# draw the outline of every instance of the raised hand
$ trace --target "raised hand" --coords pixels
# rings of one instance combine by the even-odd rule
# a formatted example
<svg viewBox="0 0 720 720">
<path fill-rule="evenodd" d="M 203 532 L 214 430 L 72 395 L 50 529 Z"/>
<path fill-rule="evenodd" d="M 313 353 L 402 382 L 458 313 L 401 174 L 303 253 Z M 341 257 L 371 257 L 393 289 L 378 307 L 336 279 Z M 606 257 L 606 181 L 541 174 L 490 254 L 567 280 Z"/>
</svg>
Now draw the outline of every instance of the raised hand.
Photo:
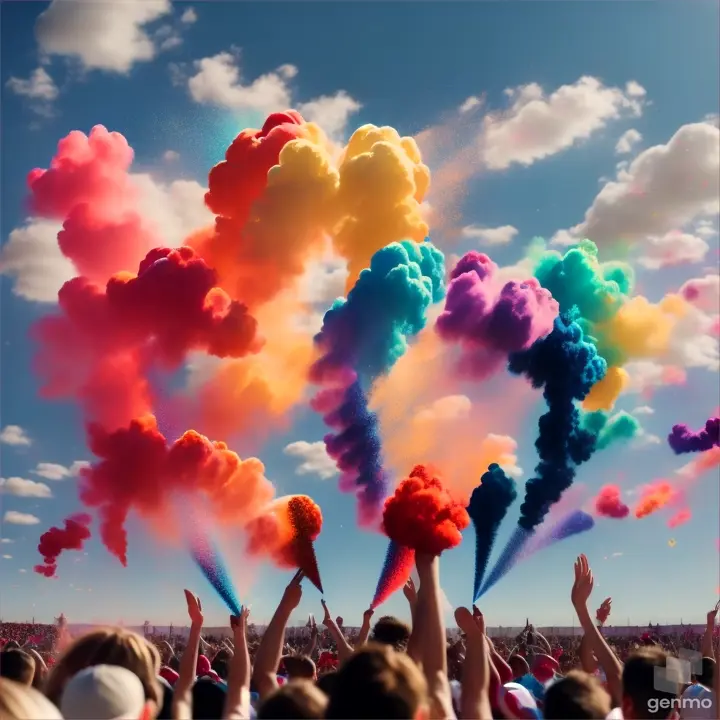
<svg viewBox="0 0 720 720">
<path fill-rule="evenodd" d="M 713 626 L 714 626 L 715 620 L 719 610 L 720 610 L 720 599 L 716 604 L 713 610 L 709 611 L 707 615 L 707 624 Z"/>
<path fill-rule="evenodd" d="M 242 606 L 240 616 L 230 616 L 230 623 L 231 627 L 235 633 L 241 632 L 245 633 L 247 628 L 250 611 L 250 607 Z"/>
<path fill-rule="evenodd" d="M 374 610 L 372 608 L 368 608 L 363 614 L 363 624 L 367 624 L 369 625 L 372 618 L 374 614 Z"/>
<path fill-rule="evenodd" d="M 202 608 L 200 599 L 188 590 L 184 590 L 187 606 L 188 614 L 192 624 L 198 626 L 202 626 L 204 619 L 202 612 Z"/>
<path fill-rule="evenodd" d="M 403 593 L 405 597 L 408 601 L 410 605 L 414 605 L 417 600 L 417 590 L 414 581 L 410 577 L 403 588 Z"/>
<path fill-rule="evenodd" d="M 322 599 L 321 604 L 324 612 L 324 616 L 322 622 L 324 626 L 330 628 L 332 621 L 331 614 L 324 599 Z"/>
<path fill-rule="evenodd" d="M 294 610 L 299 604 L 302 598 L 302 588 L 301 583 L 304 576 L 302 570 L 298 570 L 298 571 L 286 588 L 281 602 L 287 609 Z"/>
<path fill-rule="evenodd" d="M 592 592 L 594 584 L 594 579 L 586 555 L 580 555 L 577 559 L 574 566 L 575 579 L 571 593 L 571 599 L 574 607 L 585 606 Z"/>
</svg>

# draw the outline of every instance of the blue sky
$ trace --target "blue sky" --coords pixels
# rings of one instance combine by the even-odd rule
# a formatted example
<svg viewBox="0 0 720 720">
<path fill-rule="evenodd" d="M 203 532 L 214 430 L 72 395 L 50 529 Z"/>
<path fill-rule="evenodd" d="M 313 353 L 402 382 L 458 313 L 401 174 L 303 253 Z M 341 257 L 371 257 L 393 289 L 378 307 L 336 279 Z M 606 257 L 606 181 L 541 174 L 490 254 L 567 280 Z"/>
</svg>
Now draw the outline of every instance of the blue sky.
<svg viewBox="0 0 720 720">
<path fill-rule="evenodd" d="M 0 615 L 5 619 L 50 619 L 61 611 L 74 621 L 183 622 L 183 586 L 201 591 L 211 624 L 221 622 L 226 612 L 183 552 L 160 544 L 133 518 L 127 570 L 120 567 L 94 538 L 83 553 L 62 556 L 57 581 L 33 574 L 40 532 L 79 508 L 74 477 L 51 481 L 33 474 L 39 464 L 89 460 L 80 412 L 70 404 L 42 402 L 30 369 L 33 350 L 27 329 L 52 307 L 52 297 L 67 270 L 44 226 L 25 217 L 26 172 L 48 165 L 59 139 L 75 128 L 87 132 L 97 123 L 124 134 L 136 152 L 133 172 L 151 175 L 158 219 L 180 238 L 206 220 L 200 202 L 208 171 L 240 128 L 257 125 L 273 104 L 253 81 L 271 72 L 274 96 L 303 109 L 341 140 L 363 123 L 390 124 L 407 136 L 438 126 L 452 129 L 455 147 L 465 147 L 461 226 L 470 227 L 459 242 L 430 234 L 448 254 L 480 246 L 501 266 L 521 262 L 530 238 L 593 228 L 599 245 L 621 210 L 593 205 L 607 181 L 621 178 L 648 149 L 666 145 L 679 130 L 712 143 L 709 155 L 701 142 L 689 144 L 685 156 L 692 172 L 718 175 L 713 119 L 718 111 L 718 5 L 712 2 L 246 3 L 173 4 L 152 0 L 141 13 L 132 5 L 83 4 L 70 10 L 47 3 L 2 3 L 2 304 L 1 424 L 24 428 L 28 443 L 2 444 L 2 477 L 42 481 L 52 489 L 52 499 L 1 494 L 2 509 L 36 516 L 35 525 L 3 523 L 1 555 Z M 597 576 L 597 601 L 612 594 L 614 622 L 700 622 L 717 597 L 718 477 L 707 474 L 688 497 L 694 519 L 672 531 L 661 514 L 639 521 L 600 521 L 592 533 L 550 549 L 515 569 L 483 602 L 490 624 L 571 624 L 572 560 L 586 551 Z M 665 437 L 674 421 L 700 426 L 717 407 L 717 346 L 702 323 L 717 310 L 716 279 L 697 323 L 678 338 L 672 364 L 686 367 L 687 384 L 624 394 L 617 407 L 629 411 L 649 405 L 655 413 L 642 415 L 646 440 L 599 453 L 577 479 L 592 490 L 618 479 L 627 491 L 659 477 L 670 478 L 685 462 L 651 436 Z M 323 508 L 326 525 L 316 547 L 330 607 L 352 623 L 369 604 L 383 559 L 385 540 L 355 528 L 353 499 L 338 492 L 336 479 L 297 474 L 298 460 L 282 452 L 290 441 L 320 441 L 325 430 L 308 407 L 297 407 L 291 427 L 254 448 L 280 493 L 309 493 Z M 643 172 L 657 173 L 654 187 L 673 190 L 621 209 L 637 240 L 633 249 L 639 289 L 653 302 L 691 279 L 717 276 L 717 196 L 694 195 L 674 176 L 667 150 L 647 156 Z M 226 547 L 228 562 L 258 622 L 268 619 L 289 575 L 266 567 L 249 569 L 238 540 Z M 471 600 L 474 541 L 470 530 L 465 543 L 443 558 L 442 585 L 453 607 Z M 543 405 L 538 398 L 514 429 L 524 482 L 535 463 L 535 426 Z M 487 131 L 514 120 L 534 130 L 524 150 Z M 173 182 L 191 180 L 198 208 L 182 208 Z M 318 593 L 308 586 L 297 617 L 321 612 Z M 658 365 L 635 368 L 634 387 L 650 386 Z M 543 114 L 530 121 L 522 97 L 539 102 Z M 503 242 L 488 246 L 488 228 L 503 228 Z M 227 83 L 227 68 L 239 67 L 243 85 Z M 402 597 L 387 603 L 388 612 L 405 613 Z M 450 157 L 432 156 L 431 171 L 437 171 Z M 470 97 L 479 99 L 464 116 L 459 109 Z M 630 151 L 619 154 L 616 148 L 623 135 Z M 516 507 L 500 538 L 509 534 Z M 274 71 L 289 64 L 298 72 Z"/>
</svg>

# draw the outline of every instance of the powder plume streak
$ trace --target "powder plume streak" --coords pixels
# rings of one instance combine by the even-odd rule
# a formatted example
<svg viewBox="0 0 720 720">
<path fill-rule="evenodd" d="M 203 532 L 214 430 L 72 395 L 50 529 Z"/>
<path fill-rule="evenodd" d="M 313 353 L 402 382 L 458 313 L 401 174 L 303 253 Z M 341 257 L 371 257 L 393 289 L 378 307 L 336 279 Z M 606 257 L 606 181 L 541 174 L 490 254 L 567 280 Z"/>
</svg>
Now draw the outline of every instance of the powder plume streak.
<svg viewBox="0 0 720 720">
<path fill-rule="evenodd" d="M 90 515 L 83 513 L 79 513 L 67 517 L 64 521 L 64 528 L 52 527 L 42 534 L 37 550 L 43 558 L 43 563 L 34 566 L 34 572 L 49 578 L 56 576 L 58 559 L 65 550 L 82 550 L 86 541 L 91 537 L 90 525 L 92 520 Z"/>
<path fill-rule="evenodd" d="M 373 610 L 381 605 L 397 591 L 404 587 L 411 575 L 415 562 L 415 551 L 390 541 L 375 593 L 370 606 Z"/>
</svg>

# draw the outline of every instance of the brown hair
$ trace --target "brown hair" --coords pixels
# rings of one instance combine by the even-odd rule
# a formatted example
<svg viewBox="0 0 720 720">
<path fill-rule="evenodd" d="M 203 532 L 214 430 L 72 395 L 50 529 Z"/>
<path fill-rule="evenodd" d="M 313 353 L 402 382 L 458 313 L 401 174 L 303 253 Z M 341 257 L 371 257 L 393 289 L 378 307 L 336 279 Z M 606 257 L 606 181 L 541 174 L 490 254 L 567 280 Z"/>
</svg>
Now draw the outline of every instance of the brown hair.
<svg viewBox="0 0 720 720">
<path fill-rule="evenodd" d="M 297 679 L 314 680 L 316 676 L 316 666 L 313 660 L 308 655 L 289 655 L 283 657 L 282 662 L 286 673 L 289 679 Z"/>
<path fill-rule="evenodd" d="M 370 640 L 372 642 L 390 646 L 399 652 L 404 652 L 407 648 L 411 632 L 410 628 L 407 624 L 392 616 L 383 616 L 375 624 Z"/>
<path fill-rule="evenodd" d="M 136 674 L 143 684 L 146 699 L 155 702 L 159 707 L 162 703 L 162 695 L 157 679 L 160 667 L 160 658 L 157 649 L 138 634 L 121 628 L 102 628 L 90 632 L 80 637 L 69 646 L 51 672 L 46 687 L 46 695 L 54 703 L 59 706 L 61 696 L 67 682 L 82 669 L 102 664 L 116 665 L 127 669 Z"/>
<path fill-rule="evenodd" d="M 325 718 L 339 720 L 358 718 L 396 720 L 410 720 L 416 716 L 419 708 L 427 703 L 427 686 L 421 671 L 407 655 L 396 652 L 386 645 L 374 644 L 356 652 L 340 669 L 335 680 Z"/>
<path fill-rule="evenodd" d="M 327 704 L 327 697 L 316 687 L 310 682 L 302 680 L 288 682 L 274 692 L 263 701 L 258 710 L 258 719 L 263 720 L 296 720 L 323 718 Z"/>
<path fill-rule="evenodd" d="M 573 670 L 562 679 L 550 685 L 545 693 L 544 702 L 544 717 L 550 720 L 602 720 L 612 711 L 610 697 L 596 678 L 582 671 Z"/>
<path fill-rule="evenodd" d="M 58 710 L 44 697 L 36 690 L 4 678 L 0 678 L 0 720 L 35 720 L 40 717 L 46 720 L 61 720 L 61 716 Z"/>
<path fill-rule="evenodd" d="M 35 675 L 36 666 L 35 659 L 29 654 L 19 649 L 11 649 L 0 652 L 0 677 L 11 680 L 26 686 L 31 686 Z"/>
<path fill-rule="evenodd" d="M 672 689 L 673 682 L 662 682 L 667 688 L 656 688 L 658 676 L 656 668 L 666 669 L 668 655 L 662 649 L 656 646 L 646 646 L 634 652 L 626 662 L 623 669 L 622 679 L 623 687 L 623 713 L 626 717 L 630 715 L 636 718 L 646 719 L 665 718 L 670 712 L 668 707 L 660 707 L 661 703 L 656 701 L 672 701 L 678 694 L 679 686 Z M 656 711 L 651 711 L 651 705 L 657 705 Z M 632 708 L 627 707 L 631 702 Z"/>
</svg>

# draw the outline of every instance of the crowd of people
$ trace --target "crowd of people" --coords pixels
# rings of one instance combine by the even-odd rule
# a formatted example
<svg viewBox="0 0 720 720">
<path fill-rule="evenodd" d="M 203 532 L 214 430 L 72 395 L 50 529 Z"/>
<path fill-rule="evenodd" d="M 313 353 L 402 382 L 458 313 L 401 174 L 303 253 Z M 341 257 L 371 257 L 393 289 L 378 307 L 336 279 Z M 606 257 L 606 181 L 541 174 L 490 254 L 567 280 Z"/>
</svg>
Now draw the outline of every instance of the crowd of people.
<svg viewBox="0 0 720 720">
<path fill-rule="evenodd" d="M 715 624 L 720 602 L 707 614 L 704 634 L 675 637 L 649 631 L 638 637 L 613 638 L 601 628 L 612 607 L 608 597 L 593 616 L 589 604 L 594 582 L 586 556 L 577 558 L 571 600 L 584 634 L 580 637 L 545 637 L 529 623 L 515 639 L 487 637 L 485 616 L 476 608 L 457 608 L 454 618 L 461 633 L 450 635 L 444 623 L 439 582 L 439 558 L 417 556 L 418 586 L 410 579 L 403 591 L 411 609 L 412 625 L 390 616 L 375 619 L 372 609 L 365 612 L 360 629 L 349 633 L 322 600 L 323 617 L 320 627 L 311 619 L 306 637 L 288 642 L 288 622 L 302 599 L 302 572 L 298 572 L 288 585 L 269 624 L 259 633 L 249 621 L 249 610 L 230 618 L 230 638 L 203 637 L 203 616 L 200 598 L 185 590 L 190 629 L 187 637 L 164 639 L 119 628 L 99 628 L 71 639 L 64 626 L 0 624 L 4 646 L 0 655 L 0 719 L 131 720 L 210 718 L 338 718 L 477 719 L 544 718 L 562 720 L 586 718 L 719 718 L 717 697 L 719 648 Z"/>
</svg>

